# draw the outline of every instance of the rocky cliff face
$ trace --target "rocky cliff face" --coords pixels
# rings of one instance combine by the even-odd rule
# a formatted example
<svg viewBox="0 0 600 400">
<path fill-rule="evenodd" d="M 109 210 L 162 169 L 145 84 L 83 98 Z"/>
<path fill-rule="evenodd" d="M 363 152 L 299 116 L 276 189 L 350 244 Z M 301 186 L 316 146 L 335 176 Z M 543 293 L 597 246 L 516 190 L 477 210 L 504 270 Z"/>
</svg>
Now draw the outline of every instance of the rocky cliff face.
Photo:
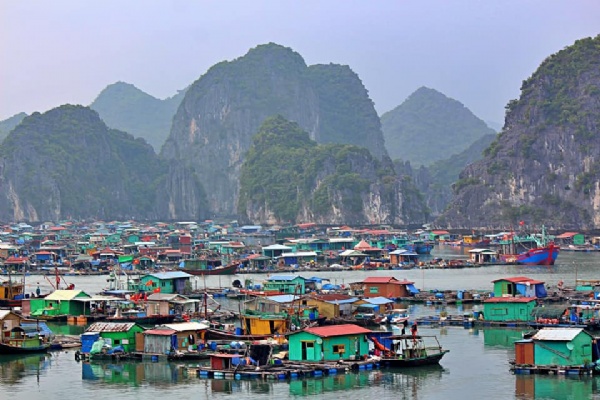
<svg viewBox="0 0 600 400">
<path fill-rule="evenodd" d="M 372 156 L 367 149 L 349 145 L 318 145 L 296 124 L 278 116 L 267 119 L 253 139 L 253 144 L 242 167 L 239 212 L 247 221 L 258 221 L 276 224 L 310 221 L 326 224 L 337 223 L 371 224 L 388 223 L 404 224 L 408 222 L 424 222 L 426 218 L 422 201 L 411 189 L 410 182 L 398 178 L 391 169 L 382 168 L 383 163 Z"/>
<path fill-rule="evenodd" d="M 206 190 L 210 211 L 220 215 L 234 215 L 237 211 L 240 171 L 246 153 L 250 147 L 252 137 L 266 118 L 278 114 L 298 123 L 314 140 L 329 140 L 326 131 L 333 131 L 333 125 L 339 120 L 351 125 L 358 113 L 357 108 L 344 108 L 345 115 L 334 118 L 326 111 L 337 112 L 341 110 L 327 103 L 320 88 L 316 88 L 314 82 L 318 80 L 319 74 L 318 68 L 310 71 L 300 55 L 287 48 L 272 43 L 251 49 L 246 55 L 231 62 L 223 62 L 216 65 L 190 87 L 174 119 L 171 133 L 161 153 L 166 159 L 179 160 L 191 167 Z M 381 131 L 354 132 L 342 138 L 351 143 L 361 144 L 366 147 L 383 142 Z M 343 88 L 335 98 L 343 98 L 352 86 L 356 87 L 358 97 L 366 96 L 366 92 L 355 75 L 344 69 L 344 75 L 353 81 L 344 83 Z M 322 81 L 334 90 L 333 77 Z M 358 108 L 365 106 L 373 107 L 368 98 Z M 323 67 L 325 71 L 334 75 L 334 67 Z M 383 154 L 380 146 L 372 149 L 379 155 Z M 374 124 L 372 120 L 359 126 Z M 353 137 L 362 134 L 360 138 Z"/>
<path fill-rule="evenodd" d="M 600 36 L 593 38 L 584 39 L 546 59 L 535 73 L 522 84 L 520 99 L 508 103 L 505 127 L 496 141 L 486 150 L 484 159 L 467 167 L 454 187 L 457 196 L 446 213 L 438 221 L 438 225 L 448 227 L 513 226 L 520 221 L 566 229 L 600 229 L 600 142 L 598 138 L 600 131 Z"/>
<path fill-rule="evenodd" d="M 109 219 L 155 219 L 168 217 L 167 208 L 174 216 L 190 208 L 170 195 L 171 186 L 166 185 L 167 168 L 145 141 L 119 131 L 108 129 L 96 112 L 86 107 L 65 105 L 42 114 L 35 113 L 25 119 L 13 130 L 0 147 L 0 220 L 55 221 L 66 218 L 84 219 L 88 218 Z M 184 187 L 194 191 L 196 199 L 201 199 L 201 188 L 191 180 Z M 173 174 L 182 180 L 186 180 L 186 174 Z"/>
</svg>

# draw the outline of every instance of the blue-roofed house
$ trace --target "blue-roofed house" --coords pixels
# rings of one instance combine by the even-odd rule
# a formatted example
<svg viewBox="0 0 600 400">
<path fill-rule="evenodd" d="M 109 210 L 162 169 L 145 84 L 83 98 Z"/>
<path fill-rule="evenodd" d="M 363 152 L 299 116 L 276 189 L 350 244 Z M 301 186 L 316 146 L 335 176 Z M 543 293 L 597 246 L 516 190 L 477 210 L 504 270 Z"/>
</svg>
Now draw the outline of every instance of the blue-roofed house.
<svg viewBox="0 0 600 400">
<path fill-rule="evenodd" d="M 280 263 L 286 265 L 300 265 L 312 262 L 316 262 L 317 257 L 317 253 L 313 251 L 303 251 L 305 252 L 285 253 L 281 254 L 278 258 Z"/>
<path fill-rule="evenodd" d="M 373 297 L 371 298 L 364 298 L 357 301 L 353 303 L 354 309 L 354 314 L 383 314 L 387 309 L 391 309 L 395 301 L 388 298 L 382 297 Z"/>
<path fill-rule="evenodd" d="M 154 273 L 142 276 L 140 279 L 140 289 L 149 292 L 169 294 L 175 293 L 184 294 L 191 288 L 190 278 L 193 276 L 182 271 L 169 271 L 167 272 Z"/>
<path fill-rule="evenodd" d="M 306 293 L 306 279 L 300 276 L 296 275 L 273 275 L 267 279 L 264 283 L 264 291 L 277 291 L 281 293 L 302 295 Z"/>
</svg>

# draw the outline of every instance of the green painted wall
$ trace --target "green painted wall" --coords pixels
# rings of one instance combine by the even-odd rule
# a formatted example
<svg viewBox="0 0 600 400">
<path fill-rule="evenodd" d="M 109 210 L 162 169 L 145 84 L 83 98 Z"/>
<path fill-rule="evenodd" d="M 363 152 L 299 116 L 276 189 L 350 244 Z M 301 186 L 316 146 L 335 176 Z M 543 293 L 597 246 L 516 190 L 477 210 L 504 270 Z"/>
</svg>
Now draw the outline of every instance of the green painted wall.
<svg viewBox="0 0 600 400">
<path fill-rule="evenodd" d="M 588 335 L 582 332 L 574 338 L 571 342 L 561 341 L 535 341 L 534 356 L 535 365 L 555 365 L 566 366 L 583 365 L 585 362 L 590 363 L 592 359 L 592 338 Z M 567 344 L 572 344 L 573 350 L 568 349 Z"/>
<path fill-rule="evenodd" d="M 145 330 L 143 328 L 135 324 L 129 331 L 125 332 L 100 332 L 100 337 L 106 339 L 110 339 L 113 347 L 121 344 L 124 348 L 124 352 L 130 352 L 135 351 L 135 332 L 142 332 Z M 127 340 L 128 343 L 124 344 L 122 340 Z"/>
<path fill-rule="evenodd" d="M 313 334 L 305 332 L 301 332 L 296 334 L 289 336 L 289 359 L 293 361 L 309 361 L 318 362 L 323 360 L 328 361 L 337 361 L 341 359 L 348 360 L 353 356 L 358 359 L 367 354 L 368 354 L 368 343 L 364 335 L 353 335 L 322 338 Z M 307 346 L 305 351 L 303 351 L 303 342 L 312 344 L 312 346 Z M 343 352 L 339 353 L 341 347 L 343 348 Z"/>
<path fill-rule="evenodd" d="M 532 311 L 536 304 L 535 300 L 525 303 L 484 303 L 484 319 L 488 321 L 526 321 L 530 320 L 531 311 Z"/>
</svg>

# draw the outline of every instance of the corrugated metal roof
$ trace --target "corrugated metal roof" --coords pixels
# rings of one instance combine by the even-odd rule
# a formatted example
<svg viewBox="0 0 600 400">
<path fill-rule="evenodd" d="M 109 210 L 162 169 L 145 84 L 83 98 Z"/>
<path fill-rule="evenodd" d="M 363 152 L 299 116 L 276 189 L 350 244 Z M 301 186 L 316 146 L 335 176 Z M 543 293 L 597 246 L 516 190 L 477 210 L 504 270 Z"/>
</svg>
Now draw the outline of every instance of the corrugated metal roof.
<svg viewBox="0 0 600 400">
<path fill-rule="evenodd" d="M 176 331 L 171 329 L 161 329 L 157 328 L 155 329 L 151 329 L 144 332 L 145 335 L 153 335 L 168 336 L 172 335 L 176 333 Z"/>
<path fill-rule="evenodd" d="M 298 275 L 273 275 L 266 280 L 271 281 L 291 281 L 297 278 L 306 279 Z"/>
<path fill-rule="evenodd" d="M 536 299 L 535 297 L 493 297 L 488 299 L 487 299 L 483 302 L 486 303 L 527 303 L 533 301 L 537 300 Z"/>
<path fill-rule="evenodd" d="M 166 271 L 168 272 L 153 273 L 148 275 L 154 277 L 155 277 L 162 280 L 167 279 L 188 278 L 193 276 L 189 274 L 182 271 Z"/>
<path fill-rule="evenodd" d="M 368 303 L 376 305 L 388 304 L 389 303 L 394 303 L 394 301 L 384 297 L 379 296 L 381 297 L 367 298 L 362 299 L 364 300 Z"/>
<path fill-rule="evenodd" d="M 167 324 L 161 325 L 168 328 L 179 332 L 193 330 L 203 330 L 209 328 L 209 326 L 205 324 L 198 322 L 182 322 L 184 323 L 179 323 Z"/>
<path fill-rule="evenodd" d="M 289 294 L 287 295 L 281 295 L 267 296 L 267 299 L 279 303 L 289 303 L 297 300 L 301 298 L 300 296 L 297 296 Z"/>
<path fill-rule="evenodd" d="M 544 341 L 570 341 L 585 330 L 582 328 L 543 328 L 536 333 L 531 339 L 537 340 Z"/>
<path fill-rule="evenodd" d="M 372 331 L 368 329 L 352 324 L 343 324 L 339 325 L 335 325 L 318 327 L 308 328 L 303 331 L 322 337 L 344 336 L 346 335 L 365 334 L 372 333 Z"/>
<path fill-rule="evenodd" d="M 130 330 L 136 324 L 131 322 L 124 323 L 106 322 L 97 322 L 90 325 L 85 332 L 126 332 Z"/>
<path fill-rule="evenodd" d="M 91 297 L 84 292 L 80 290 L 55 290 L 54 292 L 45 297 L 45 300 L 71 300 L 78 296 L 79 294 L 83 293 L 87 297 Z"/>
</svg>

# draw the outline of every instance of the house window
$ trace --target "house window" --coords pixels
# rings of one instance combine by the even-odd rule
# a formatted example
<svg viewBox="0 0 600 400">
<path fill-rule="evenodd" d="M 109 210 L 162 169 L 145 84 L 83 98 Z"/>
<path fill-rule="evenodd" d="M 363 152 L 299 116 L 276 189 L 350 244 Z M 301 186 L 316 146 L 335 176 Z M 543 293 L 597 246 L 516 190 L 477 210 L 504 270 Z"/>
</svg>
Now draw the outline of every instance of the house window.
<svg viewBox="0 0 600 400">
<path fill-rule="evenodd" d="M 503 316 L 508 314 L 508 312 L 506 308 L 493 308 L 491 311 L 491 315 L 498 316 Z"/>
<path fill-rule="evenodd" d="M 314 346 L 314 342 L 312 341 L 304 341 L 306 342 L 302 342 L 304 343 L 306 348 L 313 348 Z"/>
<path fill-rule="evenodd" d="M 333 348 L 333 353 L 345 353 L 345 345 L 334 345 Z"/>
<path fill-rule="evenodd" d="M 119 345 L 121 344 L 121 340 L 119 339 L 114 339 L 113 341 L 113 345 Z"/>
<path fill-rule="evenodd" d="M 164 287 L 166 286 L 166 282 L 162 281 L 164 282 L 161 282 L 161 286 Z"/>
<path fill-rule="evenodd" d="M 375 294 L 379 293 L 378 287 L 370 287 L 369 290 L 369 292 Z"/>
</svg>

